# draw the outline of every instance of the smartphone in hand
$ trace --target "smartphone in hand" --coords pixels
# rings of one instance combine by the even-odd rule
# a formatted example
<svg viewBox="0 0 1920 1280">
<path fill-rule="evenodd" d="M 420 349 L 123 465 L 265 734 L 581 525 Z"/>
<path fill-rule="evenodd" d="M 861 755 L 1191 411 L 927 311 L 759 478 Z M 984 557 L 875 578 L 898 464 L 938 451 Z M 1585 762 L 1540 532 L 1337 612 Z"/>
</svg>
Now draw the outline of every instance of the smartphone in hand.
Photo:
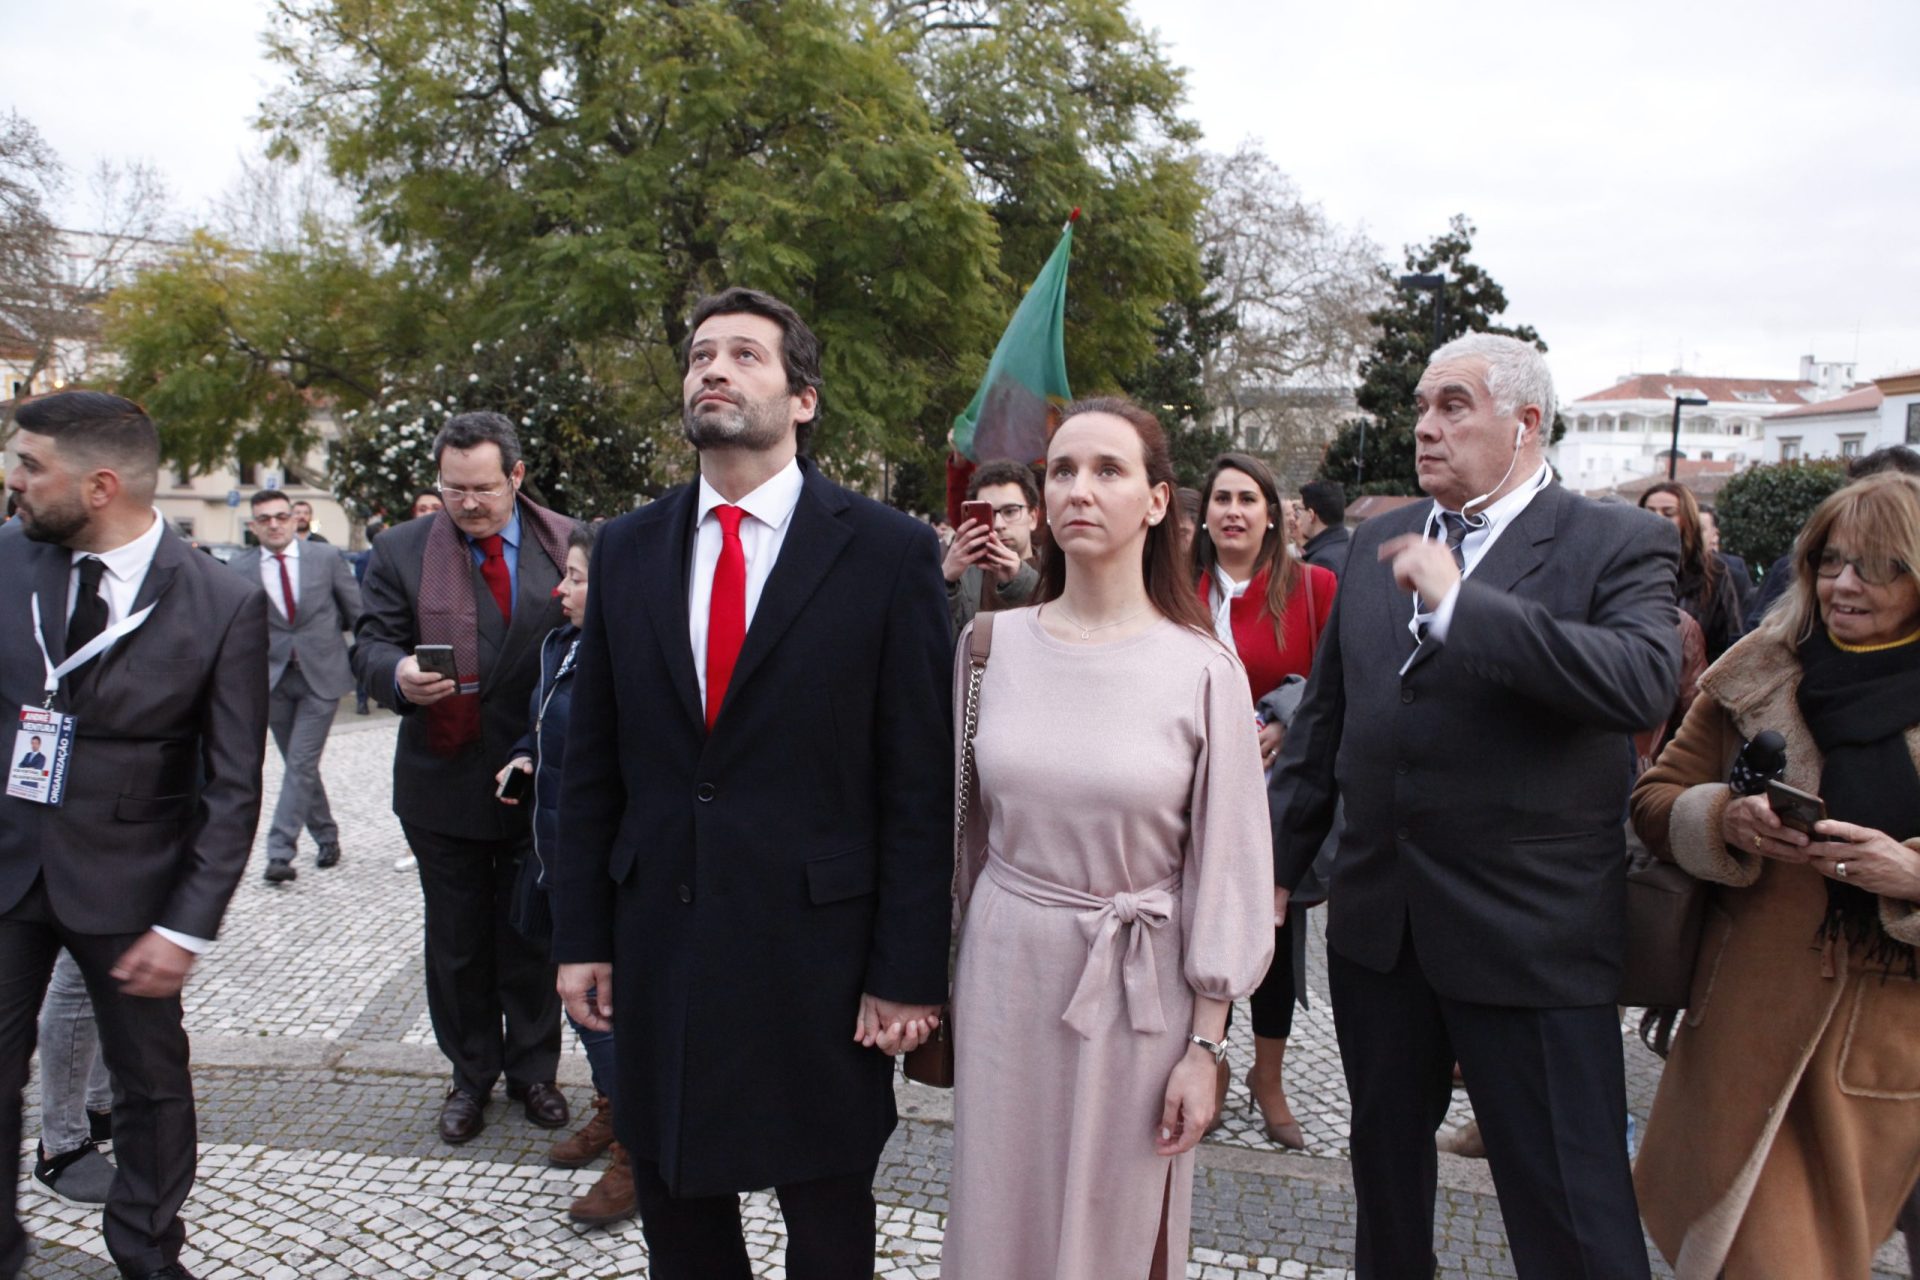
<svg viewBox="0 0 1920 1280">
<path fill-rule="evenodd" d="M 516 768 L 509 768 L 496 791 L 496 798 L 502 801 L 512 801 L 517 802 L 524 799 L 531 786 L 533 773 Z"/>
<path fill-rule="evenodd" d="M 991 531 L 993 525 L 994 511 L 992 503 L 982 500 L 969 500 L 961 504 L 961 518 L 963 524 L 970 519 L 977 522 L 983 527 Z"/>
<path fill-rule="evenodd" d="M 415 647 L 413 653 L 419 670 L 425 675 L 434 675 L 457 680 L 452 645 L 422 644 Z"/>
<path fill-rule="evenodd" d="M 1768 782 L 1767 795 L 1769 805 L 1784 826 L 1812 837 L 1814 824 L 1827 817 L 1824 801 L 1819 797 L 1776 780 Z"/>
</svg>

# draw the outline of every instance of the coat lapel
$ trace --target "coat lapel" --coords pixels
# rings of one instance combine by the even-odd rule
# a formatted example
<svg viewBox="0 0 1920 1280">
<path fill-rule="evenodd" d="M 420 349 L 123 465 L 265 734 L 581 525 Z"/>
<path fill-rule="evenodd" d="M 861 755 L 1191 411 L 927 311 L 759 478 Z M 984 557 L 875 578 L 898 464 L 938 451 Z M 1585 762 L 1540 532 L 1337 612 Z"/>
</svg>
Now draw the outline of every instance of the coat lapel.
<svg viewBox="0 0 1920 1280">
<path fill-rule="evenodd" d="M 564 571 L 563 566 L 554 566 L 544 547 L 533 534 L 530 521 L 522 517 L 523 540 L 518 550 L 518 587 L 511 624 L 505 631 L 499 661 L 503 669 L 510 668 L 529 643 L 540 644 L 551 630 L 544 622 L 553 591 Z"/>
<path fill-rule="evenodd" d="M 804 484 L 778 557 L 752 616 L 720 715 L 738 694 L 803 608 L 853 535 L 837 517 L 849 505 L 845 493 L 803 461 Z"/>
<path fill-rule="evenodd" d="M 652 624 L 674 688 L 685 711 L 695 724 L 705 726 L 691 649 L 687 600 L 693 512 L 698 485 L 685 485 L 660 499 L 646 510 L 665 527 L 636 529 L 642 559 L 635 573 L 645 612 Z"/>
<path fill-rule="evenodd" d="M 71 576 L 71 553 L 66 547 L 50 544 L 43 544 L 38 548 L 34 582 L 35 593 L 39 603 L 42 634 L 48 656 L 56 666 L 67 657 L 65 636 L 68 592 Z"/>
</svg>

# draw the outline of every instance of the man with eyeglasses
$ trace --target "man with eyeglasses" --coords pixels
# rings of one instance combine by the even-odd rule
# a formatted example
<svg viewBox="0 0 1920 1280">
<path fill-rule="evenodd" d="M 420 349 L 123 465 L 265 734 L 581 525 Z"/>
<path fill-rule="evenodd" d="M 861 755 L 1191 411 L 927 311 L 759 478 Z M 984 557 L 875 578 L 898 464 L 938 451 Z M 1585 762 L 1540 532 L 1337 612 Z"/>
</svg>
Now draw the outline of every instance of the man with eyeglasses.
<svg viewBox="0 0 1920 1280">
<path fill-rule="evenodd" d="M 522 1102 L 527 1120 L 543 1128 L 561 1128 L 570 1118 L 565 1099 L 554 1083 L 561 1039 L 554 965 L 507 924 L 512 889 L 531 844 L 528 808 L 498 803 L 493 778 L 525 730 L 542 640 L 564 617 L 553 593 L 563 574 L 571 520 L 531 502 L 520 491 L 526 470 L 512 422 L 495 412 L 456 415 L 442 428 L 433 446 L 444 510 L 399 524 L 376 538 L 363 583 L 366 608 L 358 625 L 353 667 L 377 700 L 403 717 L 395 754 L 393 806 L 417 860 L 425 904 L 425 957 L 428 1006 L 438 1045 L 453 1065 L 453 1079 L 439 1114 L 438 1135 L 450 1145 L 466 1142 L 481 1132 L 493 1086 L 504 1073 L 509 1098 Z M 424 670 L 414 650 L 422 644 L 450 648 L 455 679 Z"/>
<path fill-rule="evenodd" d="M 351 568 L 341 553 L 317 539 L 304 544 L 296 535 L 297 516 L 286 494 L 277 490 L 261 490 L 252 495 L 250 528 L 259 544 L 236 555 L 229 566 L 265 589 L 269 604 L 269 725 L 286 770 L 268 835 L 265 880 L 279 885 L 298 878 L 293 862 L 301 830 L 310 831 L 317 846 L 316 868 L 337 866 L 341 857 L 338 832 L 320 774 L 320 762 L 338 703 L 353 686 L 346 639 L 361 613 L 361 596 Z"/>
<path fill-rule="evenodd" d="M 1014 460 L 1002 459 L 983 463 L 970 478 L 967 501 L 985 501 L 994 508 L 990 526 L 963 519 L 942 560 L 953 637 L 957 638 L 977 612 L 1019 608 L 1030 600 L 1040 580 L 1034 563 L 1033 535 L 1040 497 L 1031 468 Z"/>
</svg>

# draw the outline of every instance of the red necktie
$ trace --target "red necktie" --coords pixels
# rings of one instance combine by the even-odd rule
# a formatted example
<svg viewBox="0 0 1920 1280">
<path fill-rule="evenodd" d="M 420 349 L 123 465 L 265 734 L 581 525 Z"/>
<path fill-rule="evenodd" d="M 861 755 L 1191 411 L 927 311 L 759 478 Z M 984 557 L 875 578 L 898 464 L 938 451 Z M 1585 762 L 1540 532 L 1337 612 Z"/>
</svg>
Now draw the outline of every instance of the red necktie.
<svg viewBox="0 0 1920 1280">
<path fill-rule="evenodd" d="M 746 625 L 746 564 L 739 529 L 744 509 L 722 504 L 712 509 L 722 526 L 723 540 L 712 583 L 706 657 L 706 721 L 710 731 L 716 721 L 744 640 Z"/>
<path fill-rule="evenodd" d="M 496 534 L 474 539 L 484 555 L 481 572 L 497 605 L 502 618 L 510 623 L 512 611 L 512 590 L 511 577 L 503 557 L 503 536 Z"/>
<path fill-rule="evenodd" d="M 296 605 L 284 553 L 273 553 L 278 565 L 285 615 L 290 625 L 296 621 Z"/>
</svg>

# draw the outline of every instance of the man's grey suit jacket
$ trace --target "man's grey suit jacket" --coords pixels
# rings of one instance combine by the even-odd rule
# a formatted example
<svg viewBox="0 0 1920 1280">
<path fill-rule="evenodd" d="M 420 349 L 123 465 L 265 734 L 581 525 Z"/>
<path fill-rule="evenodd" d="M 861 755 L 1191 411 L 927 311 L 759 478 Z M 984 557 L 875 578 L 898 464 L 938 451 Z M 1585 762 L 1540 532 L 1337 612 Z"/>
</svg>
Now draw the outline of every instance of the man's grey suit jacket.
<svg viewBox="0 0 1920 1280">
<path fill-rule="evenodd" d="M 42 873 L 56 918 L 79 933 L 136 934 L 158 924 L 191 937 L 213 939 L 248 858 L 261 804 L 261 775 L 267 728 L 267 601 L 262 590 L 170 533 L 162 536 L 134 608 L 155 607 L 146 622 L 63 686 L 54 706 L 77 717 L 64 804 L 57 809 L 0 795 L 0 912 L 15 907 Z M 56 664 L 63 660 L 71 554 L 67 547 L 30 541 L 16 522 L 0 534 L 0 704 L 13 709 L 43 702 L 44 667 L 31 630 L 30 598 L 38 594 L 48 651 Z"/>
<path fill-rule="evenodd" d="M 268 599 L 269 643 L 268 689 L 277 686 L 291 660 L 297 654 L 301 673 L 316 697 L 338 700 L 354 687 L 345 633 L 352 631 L 361 613 L 361 591 L 345 556 L 331 546 L 309 540 L 301 544 L 296 561 L 299 576 L 294 623 L 290 623 L 272 598 Z M 250 547 L 235 556 L 229 566 L 264 590 L 261 566 L 265 553 L 261 547 Z"/>
<path fill-rule="evenodd" d="M 1272 786 L 1277 884 L 1291 889 L 1306 874 L 1342 797 L 1345 815 L 1329 895 L 1329 945 L 1356 964 L 1385 973 L 1395 964 L 1409 927 L 1421 969 L 1438 993 L 1455 999 L 1512 1006 L 1563 1007 L 1612 1003 L 1618 991 L 1624 941 L 1624 822 L 1630 758 L 1628 735 L 1664 717 L 1673 704 L 1679 666 L 1674 587 L 1679 542 L 1672 525 L 1635 508 L 1596 503 L 1553 484 L 1536 494 L 1462 582 L 1446 642 L 1418 645 L 1409 629 L 1413 602 L 1376 553 L 1391 536 L 1420 532 L 1431 507 L 1424 502 L 1366 521 L 1358 530 L 1304 701 L 1288 731 Z"/>
</svg>

